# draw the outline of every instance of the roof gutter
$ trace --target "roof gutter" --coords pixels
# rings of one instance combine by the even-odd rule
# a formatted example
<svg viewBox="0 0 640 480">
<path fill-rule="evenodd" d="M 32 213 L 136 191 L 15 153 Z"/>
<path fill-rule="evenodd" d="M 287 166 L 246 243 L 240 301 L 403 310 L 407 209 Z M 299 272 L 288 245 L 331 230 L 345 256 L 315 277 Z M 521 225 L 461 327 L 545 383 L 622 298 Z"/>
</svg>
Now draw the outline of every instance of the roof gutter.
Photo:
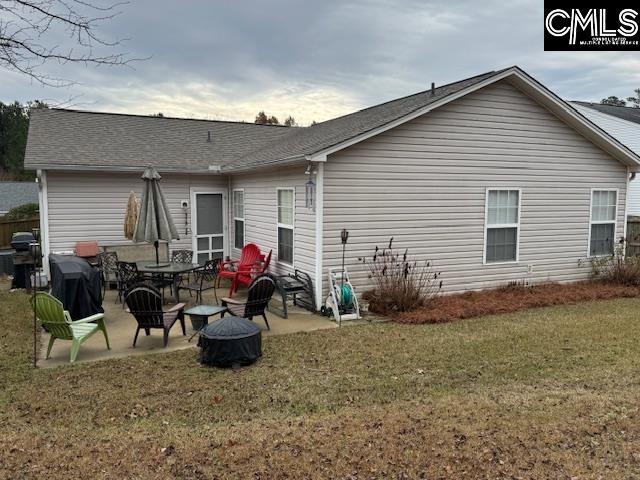
<svg viewBox="0 0 640 480">
<path fill-rule="evenodd" d="M 303 154 L 293 156 L 258 164 L 250 164 L 235 166 L 233 164 L 223 165 L 221 169 L 221 173 L 237 173 L 272 167 L 274 166 L 289 165 L 305 161 L 319 161 L 309 155 Z"/>
<path fill-rule="evenodd" d="M 122 166 L 100 165 L 79 165 L 67 164 L 63 165 L 55 164 L 25 163 L 25 168 L 33 170 L 41 169 L 51 171 L 94 171 L 117 172 L 124 173 L 144 171 L 145 166 Z M 208 168 L 190 170 L 178 168 L 155 167 L 164 173 L 200 174 L 220 173 L 220 170 Z"/>
</svg>

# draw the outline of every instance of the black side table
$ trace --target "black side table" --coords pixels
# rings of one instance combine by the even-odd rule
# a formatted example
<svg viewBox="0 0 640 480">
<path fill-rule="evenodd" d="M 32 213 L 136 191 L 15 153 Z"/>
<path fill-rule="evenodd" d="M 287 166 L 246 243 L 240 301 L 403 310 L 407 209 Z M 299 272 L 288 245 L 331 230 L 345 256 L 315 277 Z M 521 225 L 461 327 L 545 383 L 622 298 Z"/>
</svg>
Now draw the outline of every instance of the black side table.
<svg viewBox="0 0 640 480">
<path fill-rule="evenodd" d="M 226 311 L 227 307 L 202 305 L 198 305 L 185 311 L 185 314 L 189 315 L 191 320 L 192 326 L 195 331 L 193 335 L 189 339 L 189 341 L 208 324 L 208 317 L 219 314 Z"/>
</svg>

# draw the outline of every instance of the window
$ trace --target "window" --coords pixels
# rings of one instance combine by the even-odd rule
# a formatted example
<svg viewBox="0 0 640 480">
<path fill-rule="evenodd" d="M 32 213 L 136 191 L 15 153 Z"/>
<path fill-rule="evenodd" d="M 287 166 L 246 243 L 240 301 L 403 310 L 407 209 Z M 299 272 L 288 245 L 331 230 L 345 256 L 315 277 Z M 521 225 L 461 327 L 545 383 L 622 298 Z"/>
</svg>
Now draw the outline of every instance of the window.
<svg viewBox="0 0 640 480">
<path fill-rule="evenodd" d="M 617 197 L 617 191 L 613 190 L 592 190 L 591 201 L 590 224 L 589 256 L 610 255 L 614 253 L 614 243 L 616 227 Z"/>
<path fill-rule="evenodd" d="M 514 262 L 518 260 L 519 223 L 520 219 L 520 189 L 508 189 L 500 190 L 489 189 L 486 196 L 485 215 L 485 263 Z"/>
<path fill-rule="evenodd" d="M 242 249 L 244 245 L 245 230 L 244 211 L 244 190 L 238 189 L 233 191 L 233 206 L 234 228 L 234 247 L 237 249 Z"/>
<path fill-rule="evenodd" d="M 278 250 L 278 260 L 286 263 L 293 264 L 294 219 L 294 189 L 283 189 L 277 189 L 277 204 Z"/>
</svg>

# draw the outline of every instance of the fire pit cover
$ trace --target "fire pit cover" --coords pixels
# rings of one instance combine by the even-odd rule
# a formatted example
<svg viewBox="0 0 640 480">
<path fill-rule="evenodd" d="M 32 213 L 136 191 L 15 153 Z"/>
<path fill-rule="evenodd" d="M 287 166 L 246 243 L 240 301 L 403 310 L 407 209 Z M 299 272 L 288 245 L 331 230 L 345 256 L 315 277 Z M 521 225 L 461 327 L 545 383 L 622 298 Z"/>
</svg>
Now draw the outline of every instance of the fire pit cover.
<svg viewBox="0 0 640 480">
<path fill-rule="evenodd" d="M 227 367 L 242 366 L 252 364 L 262 355 L 261 348 L 261 330 L 255 323 L 245 318 L 231 316 L 222 318 L 208 325 L 201 331 L 198 344 L 201 349 L 200 359 L 202 364 L 220 367 Z"/>
</svg>

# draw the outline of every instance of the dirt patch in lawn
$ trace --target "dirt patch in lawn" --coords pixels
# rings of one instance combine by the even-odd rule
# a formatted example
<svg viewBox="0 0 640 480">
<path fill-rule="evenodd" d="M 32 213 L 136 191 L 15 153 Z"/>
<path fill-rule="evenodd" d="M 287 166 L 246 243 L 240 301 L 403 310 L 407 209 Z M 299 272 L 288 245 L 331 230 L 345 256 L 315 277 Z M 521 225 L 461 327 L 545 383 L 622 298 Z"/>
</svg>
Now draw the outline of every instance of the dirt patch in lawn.
<svg viewBox="0 0 640 480">
<path fill-rule="evenodd" d="M 585 301 L 632 297 L 640 297 L 640 287 L 628 286 L 601 282 L 590 281 L 566 284 L 551 283 L 532 286 L 508 286 L 495 289 L 436 297 L 429 305 L 413 311 L 400 313 L 384 312 L 378 312 L 388 315 L 398 322 L 418 324 L 447 322 L 455 320 L 487 315 L 519 311 L 531 308 L 572 304 Z"/>
</svg>

